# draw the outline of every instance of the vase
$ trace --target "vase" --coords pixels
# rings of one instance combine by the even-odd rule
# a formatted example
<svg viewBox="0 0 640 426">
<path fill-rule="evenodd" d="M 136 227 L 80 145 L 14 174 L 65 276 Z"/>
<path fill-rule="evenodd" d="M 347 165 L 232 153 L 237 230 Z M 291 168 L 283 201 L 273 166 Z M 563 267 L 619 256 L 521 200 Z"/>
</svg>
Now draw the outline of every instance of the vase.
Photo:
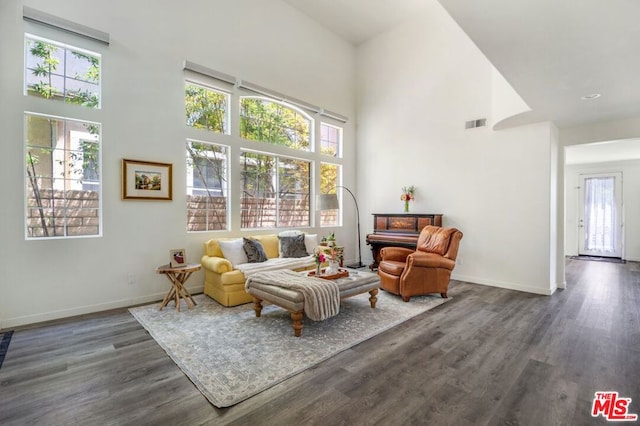
<svg viewBox="0 0 640 426">
<path fill-rule="evenodd" d="M 327 275 L 334 275 L 338 273 L 339 271 L 339 264 L 337 261 L 333 260 L 332 259 L 329 263 L 329 265 L 326 271 Z"/>
<path fill-rule="evenodd" d="M 409 201 L 404 201 L 404 211 L 405 213 L 409 213 Z"/>
<path fill-rule="evenodd" d="M 316 263 L 316 267 L 315 274 L 316 276 L 320 276 L 321 274 L 321 263 L 317 262 L 319 263 Z"/>
</svg>

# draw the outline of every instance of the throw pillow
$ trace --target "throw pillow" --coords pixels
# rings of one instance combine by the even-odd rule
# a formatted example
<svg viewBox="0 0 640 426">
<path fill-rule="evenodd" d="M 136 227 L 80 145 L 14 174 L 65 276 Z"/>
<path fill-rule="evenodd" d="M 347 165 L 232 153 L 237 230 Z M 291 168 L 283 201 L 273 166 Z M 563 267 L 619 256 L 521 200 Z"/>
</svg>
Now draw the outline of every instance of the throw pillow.
<svg viewBox="0 0 640 426">
<path fill-rule="evenodd" d="M 305 238 L 304 234 L 293 236 L 279 236 L 280 244 L 282 252 L 282 257 L 287 258 L 297 258 L 304 257 L 309 255 L 306 250 L 305 243 Z"/>
<path fill-rule="evenodd" d="M 262 245 L 259 241 L 243 237 L 243 248 L 247 257 L 249 263 L 258 263 L 263 262 L 267 260 L 266 254 Z"/>
<path fill-rule="evenodd" d="M 317 234 L 305 234 L 305 245 L 307 253 L 312 254 L 314 253 L 318 245 L 318 243 Z"/>
<path fill-rule="evenodd" d="M 279 237 L 291 237 L 304 234 L 303 233 L 303 232 L 299 230 L 284 230 L 286 231 L 282 231 L 277 234 L 279 239 L 281 238 Z M 280 242 L 279 247 L 279 257 L 283 258 L 284 257 L 282 249 L 282 245 Z"/>
<path fill-rule="evenodd" d="M 234 267 L 239 264 L 248 263 L 248 259 L 243 247 L 243 240 L 239 238 L 238 239 L 228 240 L 219 240 L 218 243 L 224 257 L 231 262 Z"/>
</svg>

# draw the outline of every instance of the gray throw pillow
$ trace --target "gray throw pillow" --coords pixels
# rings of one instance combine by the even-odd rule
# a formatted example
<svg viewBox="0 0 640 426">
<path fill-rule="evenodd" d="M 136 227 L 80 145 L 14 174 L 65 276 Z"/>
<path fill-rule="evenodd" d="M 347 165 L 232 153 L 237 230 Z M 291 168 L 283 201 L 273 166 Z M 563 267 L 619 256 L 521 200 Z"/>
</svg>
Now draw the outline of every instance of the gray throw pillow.
<svg viewBox="0 0 640 426">
<path fill-rule="evenodd" d="M 305 241 L 305 237 L 304 233 L 299 235 L 291 236 L 279 236 L 280 243 L 282 255 L 282 257 L 287 258 L 296 258 L 305 257 L 309 255 L 306 250 Z"/>
<path fill-rule="evenodd" d="M 267 260 L 266 254 L 262 245 L 259 241 L 243 237 L 243 248 L 246 254 L 249 263 L 258 263 L 263 262 Z"/>
</svg>

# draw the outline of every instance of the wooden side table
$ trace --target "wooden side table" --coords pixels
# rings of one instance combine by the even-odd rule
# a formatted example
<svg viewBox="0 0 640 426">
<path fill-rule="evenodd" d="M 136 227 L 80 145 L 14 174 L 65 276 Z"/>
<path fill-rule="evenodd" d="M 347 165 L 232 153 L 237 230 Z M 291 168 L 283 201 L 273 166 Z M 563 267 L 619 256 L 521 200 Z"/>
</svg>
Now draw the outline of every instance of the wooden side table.
<svg viewBox="0 0 640 426">
<path fill-rule="evenodd" d="M 160 310 L 168 304 L 172 300 L 174 300 L 177 310 L 180 311 L 180 299 L 184 299 L 189 309 L 197 304 L 196 303 L 185 286 L 185 283 L 194 271 L 195 272 L 201 269 L 201 264 L 188 264 L 182 267 L 172 267 L 168 264 L 160 266 L 155 270 L 160 274 L 165 274 L 172 284 L 171 288 L 165 297 L 159 309 Z"/>
</svg>

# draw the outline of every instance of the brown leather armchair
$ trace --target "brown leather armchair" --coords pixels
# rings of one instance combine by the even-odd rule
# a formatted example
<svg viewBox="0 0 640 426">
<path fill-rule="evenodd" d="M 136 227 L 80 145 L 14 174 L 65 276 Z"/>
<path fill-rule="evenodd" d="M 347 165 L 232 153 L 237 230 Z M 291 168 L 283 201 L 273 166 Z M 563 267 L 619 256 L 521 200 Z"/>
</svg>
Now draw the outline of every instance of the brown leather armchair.
<svg viewBox="0 0 640 426">
<path fill-rule="evenodd" d="M 447 292 L 451 274 L 455 266 L 455 260 L 463 234 L 455 228 L 444 228 L 432 226 L 427 226 L 421 231 L 415 250 L 399 247 L 386 247 L 381 250 L 381 260 L 378 270 L 382 288 L 391 293 L 401 296 L 405 302 L 409 302 L 410 297 L 432 293 L 440 293 L 443 298 L 447 298 Z"/>
</svg>

